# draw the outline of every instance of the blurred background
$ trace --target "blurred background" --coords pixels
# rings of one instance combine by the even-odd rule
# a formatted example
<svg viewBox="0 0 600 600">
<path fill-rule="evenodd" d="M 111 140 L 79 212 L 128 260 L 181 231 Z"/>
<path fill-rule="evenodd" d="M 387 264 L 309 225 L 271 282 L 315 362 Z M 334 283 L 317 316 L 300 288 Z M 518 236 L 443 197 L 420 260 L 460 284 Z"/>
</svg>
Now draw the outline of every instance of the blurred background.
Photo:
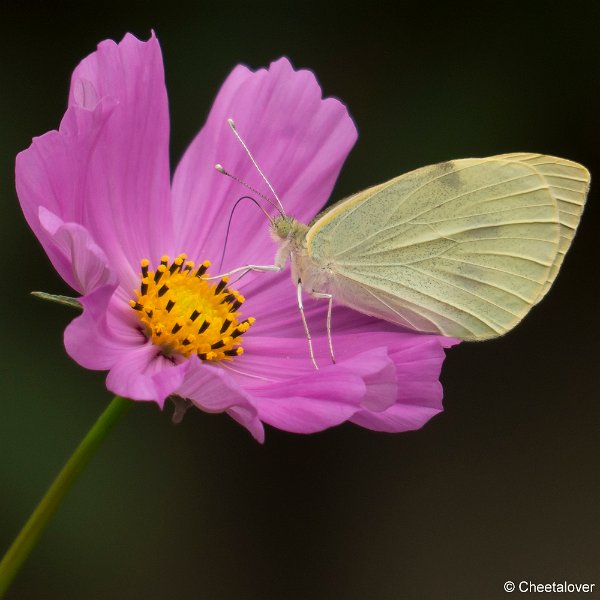
<svg viewBox="0 0 600 600">
<path fill-rule="evenodd" d="M 20 600 L 204 598 L 503 599 L 505 580 L 596 582 L 594 597 L 600 597 L 599 535 L 600 531 L 598 339 L 599 189 L 595 184 L 578 235 L 550 294 L 514 332 L 499 340 L 451 349 L 444 367 L 445 411 L 419 431 L 393 435 L 370 432 L 349 424 L 317 435 L 300 436 L 269 429 L 264 447 L 226 416 L 190 411 L 179 427 L 152 405 L 139 405 L 121 422 L 73 489 L 7 597 Z M 127 30 L 145 39 L 153 28 L 162 44 L 171 109 L 173 165 L 202 124 L 221 81 L 238 61 L 260 68 L 281 55 L 315 71 L 325 92 L 346 102 L 361 134 L 334 191 L 333 200 L 422 165 L 449 159 L 525 150 L 554 154 L 582 162 L 594 175 L 600 173 L 599 52 L 600 15 L 596 3 L 480 3 L 477 8 L 457 3 L 396 5 L 371 2 L 360 7 L 326 2 L 45 2 L 0 0 L 0 247 L 4 262 L 0 314 L 2 337 L 0 428 L 0 550 L 9 545 L 52 479 L 109 400 L 102 374 L 79 369 L 64 353 L 61 332 L 73 316 L 68 309 L 31 299 L 30 290 L 68 293 L 22 218 L 14 190 L 14 157 L 35 136 L 57 127 L 63 114 L 71 69 L 104 38 L 120 39 Z"/>
</svg>

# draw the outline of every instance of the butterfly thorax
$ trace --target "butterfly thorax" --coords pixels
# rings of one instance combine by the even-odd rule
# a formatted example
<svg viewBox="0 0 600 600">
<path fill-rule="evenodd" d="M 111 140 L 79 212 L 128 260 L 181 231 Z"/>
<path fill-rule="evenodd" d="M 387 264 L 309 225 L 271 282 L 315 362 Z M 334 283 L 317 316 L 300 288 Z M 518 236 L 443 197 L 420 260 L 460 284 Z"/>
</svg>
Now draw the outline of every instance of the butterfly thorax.
<svg viewBox="0 0 600 600">
<path fill-rule="evenodd" d="M 275 265 L 284 267 L 289 257 L 292 279 L 295 283 L 301 278 L 305 288 L 309 293 L 314 290 L 321 291 L 328 291 L 331 274 L 326 266 L 314 262 L 307 250 L 307 243 L 306 238 L 310 227 L 289 216 L 279 216 L 274 219 L 271 226 L 272 238 L 280 245 L 275 258 Z"/>
<path fill-rule="evenodd" d="M 294 218 L 286 215 L 282 215 L 274 218 L 271 224 L 271 234 L 273 239 L 279 246 L 275 260 L 275 264 L 283 267 L 287 261 L 288 257 L 306 253 L 306 245 L 305 240 L 308 227 L 298 221 Z"/>
</svg>

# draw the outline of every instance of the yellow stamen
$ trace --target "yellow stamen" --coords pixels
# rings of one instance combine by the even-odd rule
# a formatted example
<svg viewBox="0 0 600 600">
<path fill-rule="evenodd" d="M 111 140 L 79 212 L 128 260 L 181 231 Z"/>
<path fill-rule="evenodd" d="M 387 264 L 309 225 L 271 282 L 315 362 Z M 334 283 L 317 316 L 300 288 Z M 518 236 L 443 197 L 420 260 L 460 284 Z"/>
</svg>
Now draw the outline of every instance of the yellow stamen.
<svg viewBox="0 0 600 600">
<path fill-rule="evenodd" d="M 169 265 L 169 256 L 163 256 L 155 271 L 149 270 L 150 262 L 146 259 L 141 260 L 140 289 L 134 291 L 135 299 L 130 301 L 130 305 L 137 313 L 143 326 L 144 334 L 155 344 L 160 347 L 165 356 L 181 355 L 187 358 L 195 354 L 206 361 L 230 360 L 243 353 L 241 336 L 256 320 L 251 317 L 242 321 L 239 309 L 245 299 L 240 293 L 227 287 L 227 276 L 216 283 L 207 282 L 207 269 L 211 266 L 209 261 L 202 262 L 198 268 L 185 254 L 181 254 Z"/>
</svg>

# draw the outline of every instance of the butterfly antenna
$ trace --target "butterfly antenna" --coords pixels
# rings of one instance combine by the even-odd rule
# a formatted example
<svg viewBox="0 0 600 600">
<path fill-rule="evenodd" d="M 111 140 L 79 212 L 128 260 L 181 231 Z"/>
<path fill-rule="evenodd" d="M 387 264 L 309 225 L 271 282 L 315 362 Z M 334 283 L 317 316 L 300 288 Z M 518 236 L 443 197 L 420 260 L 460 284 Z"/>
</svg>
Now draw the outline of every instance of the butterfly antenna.
<svg viewBox="0 0 600 600">
<path fill-rule="evenodd" d="M 232 131 L 238 140 L 241 144 L 255 167 L 269 188 L 276 200 L 279 206 L 281 214 L 285 216 L 285 210 L 282 204 L 273 187 L 264 174 L 258 165 L 249 149 L 242 138 L 237 130 L 233 119 L 229 118 L 228 117 L 227 121 Z"/>
<path fill-rule="evenodd" d="M 281 209 L 274 203 L 272 199 L 263 194 L 248 184 L 241 179 L 235 176 L 230 173 L 220 164 L 215 164 L 215 169 L 220 173 L 229 177 L 235 181 L 248 189 L 259 196 L 266 201 L 278 211 L 283 216 Z M 273 220 L 269 217 L 271 221 Z"/>
<path fill-rule="evenodd" d="M 242 196 L 236 201 L 231 210 L 227 226 L 226 234 L 222 254 L 220 260 L 219 266 L 219 270 L 221 270 L 223 264 L 229 235 L 233 217 L 235 211 L 237 207 L 242 200 L 249 200 L 253 202 L 260 208 L 270 222 L 272 223 L 273 221 L 272 217 L 268 214 L 262 205 L 255 199 L 250 196 Z"/>
</svg>

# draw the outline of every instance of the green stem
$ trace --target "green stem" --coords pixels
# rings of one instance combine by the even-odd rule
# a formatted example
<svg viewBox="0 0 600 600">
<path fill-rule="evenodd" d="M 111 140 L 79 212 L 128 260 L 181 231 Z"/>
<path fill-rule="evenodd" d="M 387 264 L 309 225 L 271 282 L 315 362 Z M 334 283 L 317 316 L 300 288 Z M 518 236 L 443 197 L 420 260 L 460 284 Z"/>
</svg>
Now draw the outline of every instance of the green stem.
<svg viewBox="0 0 600 600">
<path fill-rule="evenodd" d="M 9 549 L 0 563 L 0 597 L 1 599 L 21 567 L 36 544 L 48 523 L 60 505 L 64 497 L 101 443 L 132 402 L 117 395 L 95 423 L 63 468 Z"/>
</svg>

